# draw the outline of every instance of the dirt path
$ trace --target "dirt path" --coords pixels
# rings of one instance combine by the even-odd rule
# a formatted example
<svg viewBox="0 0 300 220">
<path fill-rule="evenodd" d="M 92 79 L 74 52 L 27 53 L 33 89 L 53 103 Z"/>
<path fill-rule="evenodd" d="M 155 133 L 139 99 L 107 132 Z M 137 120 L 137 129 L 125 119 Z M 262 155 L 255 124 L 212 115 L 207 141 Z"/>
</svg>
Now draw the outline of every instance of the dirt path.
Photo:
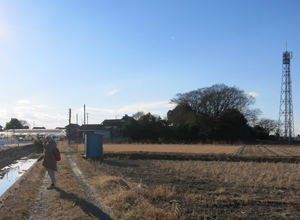
<svg viewBox="0 0 300 220">
<path fill-rule="evenodd" d="M 40 188 L 39 189 L 34 203 L 33 206 L 30 211 L 30 215 L 28 219 L 32 220 L 39 219 L 47 219 L 50 215 L 47 210 L 48 205 L 49 207 L 48 200 L 49 199 L 44 199 L 49 197 L 49 190 L 46 190 L 46 187 L 50 185 L 51 182 L 49 177 L 46 172 L 44 176 L 43 181 Z"/>
<path fill-rule="evenodd" d="M 51 183 L 50 179 L 46 171 L 43 181 L 37 194 L 33 205 L 29 212 L 29 216 L 27 219 L 33 220 L 36 219 L 94 219 L 109 220 L 113 219 L 110 209 L 104 205 L 93 187 L 87 183 L 83 174 L 72 158 L 71 154 L 66 151 L 60 163 L 59 171 L 57 174 L 57 183 L 55 188 L 47 191 L 47 188 Z M 69 172 L 66 171 L 68 167 Z"/>
</svg>

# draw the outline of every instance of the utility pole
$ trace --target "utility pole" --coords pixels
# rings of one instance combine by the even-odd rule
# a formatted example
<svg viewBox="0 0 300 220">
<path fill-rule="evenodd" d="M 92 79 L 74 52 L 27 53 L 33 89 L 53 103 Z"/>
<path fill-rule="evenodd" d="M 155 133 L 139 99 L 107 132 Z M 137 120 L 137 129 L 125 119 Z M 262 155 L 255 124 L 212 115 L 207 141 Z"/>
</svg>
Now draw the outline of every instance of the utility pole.
<svg viewBox="0 0 300 220">
<path fill-rule="evenodd" d="M 86 115 L 87 113 L 87 125 L 88 123 L 88 115 L 91 114 L 87 112 Z"/>
<path fill-rule="evenodd" d="M 85 124 L 85 114 L 86 116 L 85 109 L 85 103 L 84 106 L 84 140 L 85 138 L 86 129 Z"/>
<path fill-rule="evenodd" d="M 79 129 L 78 120 L 78 113 L 76 113 L 76 125 L 77 127 L 76 132 L 76 136 L 77 148 L 77 152 L 78 150 L 78 127 Z"/>
<path fill-rule="evenodd" d="M 68 142 L 69 146 L 70 144 L 70 140 L 71 136 L 70 138 L 71 134 L 71 108 L 69 108 L 69 129 Z"/>
<path fill-rule="evenodd" d="M 69 108 L 69 124 L 71 124 L 71 108 Z"/>
</svg>

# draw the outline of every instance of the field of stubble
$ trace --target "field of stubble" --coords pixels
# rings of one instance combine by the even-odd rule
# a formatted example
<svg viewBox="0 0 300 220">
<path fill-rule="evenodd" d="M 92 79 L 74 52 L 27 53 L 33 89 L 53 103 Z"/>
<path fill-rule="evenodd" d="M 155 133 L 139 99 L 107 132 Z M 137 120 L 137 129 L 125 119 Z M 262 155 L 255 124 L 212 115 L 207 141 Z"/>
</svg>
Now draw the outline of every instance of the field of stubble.
<svg viewBox="0 0 300 220">
<path fill-rule="evenodd" d="M 122 188 L 123 202 L 128 209 L 118 209 L 120 219 L 127 219 L 120 216 L 131 216 L 132 219 L 141 219 L 141 215 L 135 218 L 133 213 L 139 210 L 140 195 L 154 206 L 161 209 L 167 215 L 158 214 L 151 218 L 146 217 L 143 219 L 300 219 L 300 146 L 294 145 L 239 145 L 147 145 L 119 145 L 105 144 L 104 149 L 104 160 L 89 160 L 95 168 L 109 176 L 116 176 L 129 185 L 141 186 L 152 193 L 144 194 L 138 191 L 127 188 Z M 267 162 L 258 162 L 257 158 L 264 158 Z M 207 161 L 208 156 L 214 160 Z M 172 159 L 168 159 L 168 155 L 172 155 Z M 181 155 L 186 155 L 182 159 Z M 157 155 L 166 155 L 161 157 Z"/>
</svg>

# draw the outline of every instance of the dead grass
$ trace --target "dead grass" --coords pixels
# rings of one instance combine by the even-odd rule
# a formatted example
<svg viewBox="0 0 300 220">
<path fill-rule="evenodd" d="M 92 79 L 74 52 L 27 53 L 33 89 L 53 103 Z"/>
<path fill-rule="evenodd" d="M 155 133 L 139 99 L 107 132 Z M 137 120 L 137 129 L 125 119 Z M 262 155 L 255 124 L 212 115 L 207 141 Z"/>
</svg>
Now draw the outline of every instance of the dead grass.
<svg viewBox="0 0 300 220">
<path fill-rule="evenodd" d="M 198 178 L 205 178 L 210 177 L 214 179 L 218 179 L 225 182 L 234 182 L 235 184 L 248 185 L 254 186 L 252 184 L 265 185 L 279 187 L 279 182 L 280 184 L 283 180 L 285 185 L 288 184 L 296 183 L 300 181 L 300 164 L 272 163 L 266 163 L 244 162 L 216 162 L 194 161 L 156 161 L 157 165 L 162 169 L 172 173 L 178 173 L 178 175 L 181 175 Z"/>
<path fill-rule="evenodd" d="M 300 197 L 298 184 L 300 180 L 300 165 L 289 163 L 263 163 L 249 162 L 185 161 L 155 160 L 155 166 L 157 173 L 163 179 L 167 176 L 171 176 L 168 181 L 170 181 L 168 185 L 157 182 L 153 185 L 142 185 L 142 187 L 137 187 L 142 184 L 131 176 L 127 179 L 125 174 L 121 171 L 116 173 L 118 180 L 114 180 L 107 178 L 102 182 L 98 180 L 94 180 L 91 184 L 95 184 L 99 183 L 98 187 L 99 193 L 103 195 L 108 205 L 112 206 L 118 219 L 165 219 L 216 218 L 225 214 L 221 204 L 233 204 L 237 203 L 242 204 L 275 204 L 279 203 L 288 204 L 298 204 Z M 238 154 L 248 156 L 256 155 L 257 156 L 292 156 L 300 152 L 297 146 L 267 146 L 263 145 L 237 146 L 232 146 L 229 148 L 225 145 L 130 145 L 114 145 L 106 144 L 104 147 L 104 152 L 128 152 L 145 151 L 152 152 L 180 152 L 184 149 L 196 153 L 222 153 Z M 196 186 L 189 186 L 193 189 L 200 186 L 199 190 L 190 191 L 186 189 L 187 185 L 172 185 L 174 180 L 187 181 Z M 100 164 L 92 160 L 88 160 L 97 174 L 103 168 Z M 130 187 L 126 189 L 117 183 L 121 179 Z M 243 214 L 235 214 L 238 218 L 247 214 L 250 211 L 242 209 Z M 109 159 L 114 161 L 106 164 L 120 163 L 118 157 Z M 162 209 L 166 216 L 161 217 Z M 181 203 L 184 202 L 191 205 L 186 206 Z M 293 211 L 286 211 L 287 216 Z M 111 187 L 102 188 L 106 185 Z M 153 165 L 153 160 L 149 166 Z"/>
<path fill-rule="evenodd" d="M 181 153 L 206 154 L 227 154 L 249 156 L 300 156 L 300 147 L 291 145 L 247 145 L 239 144 L 241 145 L 211 144 L 186 145 L 182 145 L 154 144 L 103 144 L 103 149 L 104 153 L 113 152 L 144 152 Z M 80 144 L 78 145 L 74 145 L 73 149 L 77 151 L 77 146 L 79 151 L 84 152 L 84 144 Z"/>
<path fill-rule="evenodd" d="M 13 186 L 0 197 L 3 198 L 2 204 L 4 205 L 0 209 L 0 219 L 23 219 L 28 216 L 30 208 L 34 201 L 35 194 L 41 183 L 45 171 L 41 164 L 34 164 Z"/>
<path fill-rule="evenodd" d="M 81 170 L 87 178 L 89 184 L 93 185 L 100 197 L 103 198 L 103 203 L 112 208 L 114 215 L 117 219 L 127 220 L 160 219 L 170 220 L 177 219 L 175 209 L 172 205 L 167 205 L 163 202 L 175 194 L 175 190 L 168 187 L 162 186 L 148 188 L 140 183 L 135 183 L 121 177 L 105 175 L 102 171 L 101 165 L 96 161 L 83 159 L 80 155 L 75 159 L 78 164 L 81 164 Z"/>
<path fill-rule="evenodd" d="M 220 154 L 218 153 L 234 154 L 240 149 L 241 145 L 200 145 L 202 144 L 196 145 L 179 145 L 173 144 L 175 145 L 161 144 L 107 144 L 103 144 L 103 148 L 104 152 L 137 152 L 141 151 L 146 152 L 171 152 L 194 153 L 206 153 L 210 154 L 213 153 Z M 80 151 L 84 151 L 84 146 L 85 145 L 82 144 L 78 145 L 78 149 Z M 74 145 L 73 149 L 77 149 L 77 146 L 77 145 Z"/>
<path fill-rule="evenodd" d="M 278 219 L 278 206 L 289 215 L 296 211 L 300 205 L 299 201 L 300 197 L 300 186 L 296 185 L 300 182 L 300 164 L 277 163 L 236 162 L 198 161 L 172 161 L 168 160 L 144 161 L 110 159 L 119 164 L 125 163 L 123 167 L 114 167 L 112 162 L 106 163 L 98 163 L 95 161 L 89 161 L 97 170 L 106 169 L 112 169 L 108 173 L 113 173 L 127 183 L 131 189 L 125 190 L 120 187 L 110 195 L 110 199 L 109 203 L 115 210 L 117 217 L 121 219 L 152 219 L 159 218 L 162 208 L 168 215 L 161 218 L 178 219 L 203 219 L 204 217 L 225 219 L 238 218 L 244 215 L 257 215 L 256 219 L 263 219 L 273 211 Z M 267 207 L 268 209 L 260 211 L 264 217 L 258 217 L 261 214 L 253 214 L 254 207 Z M 127 167 L 126 164 L 131 165 L 136 164 L 140 167 Z M 296 206 L 292 210 L 289 204 Z M 147 185 L 140 182 L 141 178 Z M 148 210 L 141 214 L 142 210 Z M 246 213 L 240 216 L 241 212 Z M 144 163 L 146 167 L 141 167 Z M 130 218 L 123 217 L 130 216 Z"/>
<path fill-rule="evenodd" d="M 300 188 L 299 184 L 300 178 L 300 164 L 272 163 L 239 162 L 215 162 L 193 161 L 156 161 L 157 165 L 162 171 L 174 174 L 175 178 L 198 179 L 198 180 L 205 179 L 209 179 L 214 180 L 215 184 L 219 186 L 215 191 L 214 195 L 219 199 L 228 199 L 232 196 L 232 192 L 243 188 L 247 188 L 248 192 L 240 196 L 245 196 L 241 200 L 257 199 L 264 200 L 268 199 L 272 200 L 277 191 L 281 189 L 291 189 L 291 191 L 281 196 L 279 201 L 283 202 L 298 201 L 300 196 L 298 192 Z M 272 193 L 270 194 L 262 196 L 256 193 L 250 193 L 266 188 Z M 297 189 L 297 194 L 293 193 Z M 226 191 L 230 191 L 230 193 L 225 193 Z"/>
<path fill-rule="evenodd" d="M 161 160 L 121 160 L 117 158 L 111 158 L 104 161 L 97 161 L 83 158 L 81 153 L 76 153 L 77 149 L 73 148 L 73 157 L 81 171 L 85 176 L 88 183 L 94 187 L 106 206 L 111 207 L 116 219 L 129 220 L 146 220 L 163 219 L 167 220 L 182 219 L 236 219 L 256 216 L 255 219 L 264 219 L 272 213 L 271 219 L 293 216 L 297 219 L 295 214 L 300 206 L 299 202 L 300 198 L 300 164 L 284 163 L 229 162 L 211 161 L 183 161 Z M 62 154 L 62 160 L 59 164 L 59 173 L 57 173 L 57 185 L 60 190 L 52 190 L 49 199 L 49 219 L 92 219 L 96 218 L 89 211 L 86 195 L 82 192 L 82 188 L 78 183 L 63 152 Z M 168 146 L 162 145 L 104 145 L 104 150 L 109 149 L 118 152 L 131 151 L 168 149 L 172 152 L 178 152 L 187 146 L 199 151 L 211 153 L 222 152 L 233 152 L 244 155 L 254 155 L 258 154 L 275 155 L 281 154 L 292 155 L 300 151 L 296 147 L 268 146 L 243 146 L 243 148 L 226 146 L 202 145 L 172 145 Z M 39 165 L 35 165 L 36 169 L 29 173 L 36 178 L 27 178 L 29 182 L 24 182 L 24 191 L 20 191 L 19 196 L 12 200 L 1 211 L 0 219 L 21 219 L 28 215 L 28 208 L 32 202 L 34 191 L 38 189 L 42 176 L 45 170 Z M 62 152 L 72 150 L 65 144 L 59 148 Z M 267 213 L 262 217 L 258 215 L 262 213 Z M 20 202 L 14 204 L 15 200 Z M 32 185 L 36 185 L 33 190 Z"/>
</svg>

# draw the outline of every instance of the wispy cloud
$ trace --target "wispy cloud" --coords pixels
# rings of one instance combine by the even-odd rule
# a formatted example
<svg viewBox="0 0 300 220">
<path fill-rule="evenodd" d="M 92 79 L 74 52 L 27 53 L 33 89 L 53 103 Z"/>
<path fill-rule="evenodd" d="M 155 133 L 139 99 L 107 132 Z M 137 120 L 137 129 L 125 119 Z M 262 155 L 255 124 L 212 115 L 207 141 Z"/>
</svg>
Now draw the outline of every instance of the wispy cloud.
<svg viewBox="0 0 300 220">
<path fill-rule="evenodd" d="M 118 90 L 114 90 L 107 93 L 109 95 L 114 95 L 117 91 Z"/>
<path fill-rule="evenodd" d="M 23 105 L 30 104 L 30 101 L 28 100 L 19 100 L 18 103 L 19 104 Z"/>
<path fill-rule="evenodd" d="M 107 113 L 110 114 L 126 114 L 135 113 L 139 111 L 149 112 L 155 112 L 153 111 L 153 110 L 161 108 L 168 108 L 170 109 L 175 107 L 175 105 L 168 102 L 156 102 L 154 103 L 140 103 L 135 105 L 125 106 L 121 108 L 117 109 L 104 109 L 92 108 L 88 108 L 89 111 L 92 111 L 97 114 Z M 161 112 L 159 111 L 154 111 L 157 113 Z"/>
<path fill-rule="evenodd" d="M 175 38 L 173 35 L 172 40 Z"/>
</svg>

